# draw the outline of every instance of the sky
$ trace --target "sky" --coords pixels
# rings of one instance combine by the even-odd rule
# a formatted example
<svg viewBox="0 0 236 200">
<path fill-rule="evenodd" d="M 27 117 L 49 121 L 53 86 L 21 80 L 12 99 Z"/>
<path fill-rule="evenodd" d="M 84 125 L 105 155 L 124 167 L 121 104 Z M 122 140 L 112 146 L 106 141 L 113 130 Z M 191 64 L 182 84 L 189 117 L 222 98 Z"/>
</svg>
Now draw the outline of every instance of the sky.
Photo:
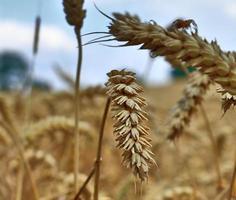
<svg viewBox="0 0 236 200">
<path fill-rule="evenodd" d="M 23 54 L 29 62 L 32 60 L 32 46 L 35 16 L 39 13 L 42 19 L 42 24 L 40 37 L 39 52 L 36 59 L 34 76 L 44 80 L 50 82 L 55 89 L 60 89 L 64 87 L 63 83 L 54 72 L 54 66 L 58 65 L 75 78 L 77 55 L 77 43 L 72 27 L 66 23 L 61 0 L 0 0 L 0 52 L 8 50 L 17 51 Z M 109 15 L 115 12 L 123 12 L 127 11 L 133 14 L 138 14 L 143 21 L 155 20 L 158 24 L 165 26 L 178 17 L 189 19 L 193 19 L 198 25 L 199 34 L 209 40 L 217 39 L 223 50 L 235 50 L 236 40 L 236 4 L 236 0 L 147 0 L 143 1 L 139 0 L 85 0 L 84 6 L 87 11 L 87 15 L 83 25 L 82 33 L 86 33 L 96 31 L 106 31 L 110 21 L 98 12 L 95 7 L 93 2 L 95 2 L 100 9 Z M 133 47 L 115 48 L 107 47 L 97 44 L 93 44 L 84 47 L 84 52 L 81 79 L 82 85 L 89 85 L 104 84 L 107 78 L 106 73 L 113 69 L 128 68 L 133 70 L 142 76 L 148 63 L 148 52 L 145 50 L 138 50 L 138 46 Z M 159 85 L 167 83 L 169 79 L 170 66 L 162 58 L 158 58 L 154 61 L 148 81 L 150 83 Z M 84 44 L 95 36 L 86 36 L 82 38 Z"/>
</svg>

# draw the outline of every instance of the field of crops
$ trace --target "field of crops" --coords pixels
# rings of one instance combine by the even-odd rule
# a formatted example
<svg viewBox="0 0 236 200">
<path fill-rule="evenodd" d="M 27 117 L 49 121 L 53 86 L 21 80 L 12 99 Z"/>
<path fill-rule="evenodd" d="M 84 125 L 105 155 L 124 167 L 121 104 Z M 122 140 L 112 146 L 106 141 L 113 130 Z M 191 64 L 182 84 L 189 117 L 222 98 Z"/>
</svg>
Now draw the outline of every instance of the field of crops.
<svg viewBox="0 0 236 200">
<path fill-rule="evenodd" d="M 233 107 L 236 103 L 236 53 L 222 51 L 216 40 L 210 42 L 198 35 L 198 26 L 194 20 L 175 19 L 168 27 L 162 27 L 155 21 L 144 22 L 136 15 L 118 13 L 108 16 L 96 7 L 100 13 L 110 20 L 107 32 L 88 33 L 96 38 L 85 44 L 115 41 L 124 43 L 119 47 L 141 45 L 141 49 L 149 50 L 152 57 L 162 56 L 174 67 L 182 70 L 186 77 L 180 80 L 175 80 L 169 85 L 160 87 L 147 85 L 133 72 L 126 69 L 115 69 L 107 73 L 107 80 L 104 85 L 82 88 L 80 84 L 83 53 L 83 46 L 81 42 L 81 30 L 86 13 L 83 8 L 83 0 L 63 0 L 65 18 L 69 25 L 74 28 L 78 44 L 78 61 L 76 79 L 67 74 L 61 69 L 57 68 L 57 74 L 65 84 L 69 86 L 67 90 L 58 91 L 48 90 L 38 90 L 28 84 L 25 91 L 0 91 L 0 199 L 33 200 L 116 200 L 231 200 L 236 199 L 236 113 Z M 33 49 L 33 55 L 37 58 L 41 20 L 39 15 L 36 19 Z M 194 67 L 193 73 L 189 71 L 188 67 Z"/>
</svg>

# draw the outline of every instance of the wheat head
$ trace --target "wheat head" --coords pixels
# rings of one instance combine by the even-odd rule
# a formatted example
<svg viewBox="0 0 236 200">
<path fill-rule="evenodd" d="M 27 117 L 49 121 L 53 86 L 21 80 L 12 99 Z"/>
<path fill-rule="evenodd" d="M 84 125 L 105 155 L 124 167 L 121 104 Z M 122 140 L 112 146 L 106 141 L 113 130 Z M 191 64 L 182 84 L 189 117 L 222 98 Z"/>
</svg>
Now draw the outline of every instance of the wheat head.
<svg viewBox="0 0 236 200">
<path fill-rule="evenodd" d="M 165 56 L 169 59 L 173 59 L 178 60 L 187 66 L 191 66 L 199 68 L 204 73 L 208 75 L 214 81 L 220 84 L 223 88 L 225 92 L 228 92 L 232 95 L 236 95 L 236 58 L 234 52 L 223 52 L 220 48 L 216 41 L 208 42 L 207 40 L 200 37 L 197 32 L 189 34 L 188 32 L 176 30 L 172 31 L 168 31 L 156 23 L 151 23 L 143 22 L 136 16 L 132 16 L 128 13 L 124 14 L 114 13 L 112 21 L 109 27 L 109 33 L 113 35 L 117 39 L 115 40 L 126 42 L 123 46 L 138 45 L 143 45 L 139 48 L 150 50 L 154 55 L 161 56 Z"/>
<path fill-rule="evenodd" d="M 84 19 L 86 15 L 86 11 L 82 8 L 84 1 L 85 0 L 63 0 L 64 11 L 66 15 L 66 19 L 68 23 L 69 24 L 75 27 L 75 31 L 76 33 L 80 32 L 81 28 L 83 25 L 83 19 Z"/>
<path fill-rule="evenodd" d="M 107 88 L 107 93 L 112 101 L 112 105 L 113 117 L 115 121 L 114 125 L 114 131 L 115 139 L 117 143 L 117 147 L 122 150 L 123 164 L 129 168 L 131 168 L 135 176 L 139 178 L 142 182 L 148 179 L 148 175 L 150 164 L 156 163 L 152 157 L 153 154 L 150 149 L 151 147 L 151 140 L 149 134 L 149 128 L 144 125 L 144 121 L 147 121 L 147 114 L 144 110 L 144 106 L 146 105 L 146 101 L 140 94 L 144 89 L 136 82 L 135 73 L 128 71 L 122 70 L 120 71 L 114 70 L 107 74 L 109 78 L 106 84 Z"/>
<path fill-rule="evenodd" d="M 169 133 L 168 137 L 170 140 L 174 140 L 180 136 L 183 132 L 184 129 L 189 123 L 193 114 L 197 111 L 197 107 L 202 103 L 204 94 L 205 94 L 211 82 L 206 75 L 203 75 L 198 72 L 193 72 L 195 73 L 192 73 L 190 78 L 184 89 L 182 97 L 172 109 L 171 115 L 168 123 L 170 127 L 169 129 Z"/>
</svg>

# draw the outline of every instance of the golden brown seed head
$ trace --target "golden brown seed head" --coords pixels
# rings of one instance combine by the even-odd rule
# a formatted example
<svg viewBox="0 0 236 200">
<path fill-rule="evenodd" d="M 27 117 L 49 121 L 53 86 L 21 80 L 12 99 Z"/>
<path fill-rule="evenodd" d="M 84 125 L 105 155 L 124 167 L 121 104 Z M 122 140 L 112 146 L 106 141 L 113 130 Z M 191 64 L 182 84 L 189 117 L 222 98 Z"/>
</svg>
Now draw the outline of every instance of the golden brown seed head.
<svg viewBox="0 0 236 200">
<path fill-rule="evenodd" d="M 66 19 L 69 25 L 75 26 L 76 31 L 80 31 L 80 30 L 83 25 L 83 19 L 85 18 L 86 14 L 86 9 L 85 11 L 82 7 L 84 2 L 84 0 L 63 0 L 64 11 L 66 15 Z"/>
<path fill-rule="evenodd" d="M 184 89 L 182 98 L 179 100 L 172 110 L 172 111 L 169 122 L 170 126 L 169 130 L 168 139 L 173 140 L 177 138 L 183 133 L 184 129 L 189 123 L 193 114 L 196 112 L 198 106 L 202 103 L 203 99 L 203 96 L 206 92 L 209 87 L 210 83 L 211 83 L 209 79 L 206 75 L 203 75 L 198 72 L 194 72 L 189 79 L 188 83 L 187 84 Z"/>
<path fill-rule="evenodd" d="M 118 41 L 127 42 L 125 46 L 134 45 L 142 45 L 140 49 L 147 49 L 157 56 L 167 56 L 170 58 L 178 60 L 188 66 L 198 67 L 202 72 L 206 74 L 214 81 L 220 84 L 224 90 L 232 95 L 236 95 L 236 60 L 235 53 L 231 52 L 223 52 L 220 48 L 216 41 L 208 42 L 207 40 L 200 37 L 197 32 L 189 34 L 179 30 L 169 31 L 157 24 L 153 24 L 140 21 L 136 16 L 132 16 L 126 13 L 125 15 L 119 14 L 114 15 L 115 18 L 109 26 L 109 31 Z"/>
<path fill-rule="evenodd" d="M 150 149 L 151 145 L 151 140 L 149 136 L 149 130 L 144 124 L 145 121 L 147 121 L 147 114 L 144 110 L 144 106 L 146 105 L 146 100 L 139 94 L 144 90 L 141 86 L 137 84 L 136 79 L 133 72 L 123 70 L 119 71 L 117 70 L 113 70 L 107 74 L 109 78 L 106 84 L 107 88 L 107 93 L 112 101 L 112 105 L 113 117 L 115 121 L 114 126 L 114 132 L 118 148 L 122 150 L 123 164 L 129 168 L 131 168 L 135 176 L 139 178 L 142 182 L 148 179 L 148 175 L 150 164 L 156 163 L 152 157 L 152 153 Z"/>
</svg>

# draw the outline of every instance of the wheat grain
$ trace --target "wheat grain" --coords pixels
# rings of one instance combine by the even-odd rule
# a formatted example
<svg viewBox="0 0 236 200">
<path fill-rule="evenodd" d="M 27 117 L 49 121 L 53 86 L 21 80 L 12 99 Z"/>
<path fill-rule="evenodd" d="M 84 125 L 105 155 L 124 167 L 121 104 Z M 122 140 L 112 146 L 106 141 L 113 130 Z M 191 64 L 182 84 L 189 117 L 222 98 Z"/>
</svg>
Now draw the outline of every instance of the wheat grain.
<svg viewBox="0 0 236 200">
<path fill-rule="evenodd" d="M 113 70 L 107 74 L 109 78 L 106 84 L 107 88 L 107 93 L 112 100 L 112 105 L 113 117 L 115 120 L 114 129 L 114 133 L 116 137 L 117 145 L 122 151 L 123 160 L 123 164 L 129 168 L 131 168 L 135 176 L 139 178 L 141 181 L 145 181 L 148 177 L 149 167 L 150 169 L 150 164 L 156 163 L 152 157 L 152 153 L 150 149 L 151 145 L 150 143 L 151 141 L 149 134 L 149 129 L 143 124 L 147 119 L 147 114 L 144 110 L 144 106 L 147 104 L 144 98 L 139 95 L 143 90 L 141 86 L 136 83 L 135 73 L 128 71 L 123 70 L 119 71 Z"/>
</svg>

